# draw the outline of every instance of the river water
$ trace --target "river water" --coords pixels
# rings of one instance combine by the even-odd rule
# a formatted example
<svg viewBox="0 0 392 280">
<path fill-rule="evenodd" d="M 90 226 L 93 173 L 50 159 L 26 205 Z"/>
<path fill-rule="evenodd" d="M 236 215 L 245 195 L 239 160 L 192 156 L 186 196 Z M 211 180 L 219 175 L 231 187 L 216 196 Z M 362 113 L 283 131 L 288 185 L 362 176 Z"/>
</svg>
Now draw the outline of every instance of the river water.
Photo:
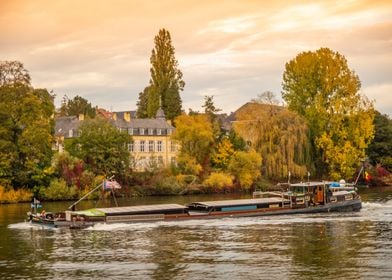
<svg viewBox="0 0 392 280">
<path fill-rule="evenodd" d="M 241 218 L 229 218 L 214 220 L 205 220 L 128 224 L 97 225 L 86 230 L 44 229 L 23 222 L 30 204 L 0 205 L 0 279 L 392 279 L 392 188 L 377 188 L 362 191 L 363 208 L 360 212 L 350 213 Z M 131 205 L 161 203 L 182 203 L 212 199 L 230 199 L 234 197 L 200 196 L 186 196 L 184 197 L 156 197 L 120 201 L 120 205 Z M 70 203 L 44 203 L 46 211 L 64 210 Z M 80 208 L 94 207 L 93 202 L 85 202 Z"/>
</svg>

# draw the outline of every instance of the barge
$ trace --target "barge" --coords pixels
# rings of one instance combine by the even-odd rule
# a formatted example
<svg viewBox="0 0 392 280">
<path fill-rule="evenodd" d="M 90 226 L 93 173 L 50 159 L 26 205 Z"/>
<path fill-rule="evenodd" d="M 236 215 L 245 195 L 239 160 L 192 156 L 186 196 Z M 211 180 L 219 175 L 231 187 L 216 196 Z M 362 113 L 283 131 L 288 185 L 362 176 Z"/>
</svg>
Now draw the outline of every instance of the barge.
<svg viewBox="0 0 392 280">
<path fill-rule="evenodd" d="M 28 213 L 28 220 L 34 224 L 59 228 L 86 228 L 98 223 L 126 223 L 187 220 L 194 219 L 211 219 L 227 217 L 248 217 L 274 215 L 301 214 L 312 213 L 350 211 L 359 211 L 362 206 L 361 199 L 354 186 L 322 181 L 324 182 L 309 182 L 294 184 L 287 184 L 285 191 L 277 192 L 255 192 L 252 199 L 243 199 L 193 202 L 187 205 L 173 204 L 163 204 L 119 207 L 97 208 L 79 211 L 70 210 L 58 213 Z"/>
</svg>

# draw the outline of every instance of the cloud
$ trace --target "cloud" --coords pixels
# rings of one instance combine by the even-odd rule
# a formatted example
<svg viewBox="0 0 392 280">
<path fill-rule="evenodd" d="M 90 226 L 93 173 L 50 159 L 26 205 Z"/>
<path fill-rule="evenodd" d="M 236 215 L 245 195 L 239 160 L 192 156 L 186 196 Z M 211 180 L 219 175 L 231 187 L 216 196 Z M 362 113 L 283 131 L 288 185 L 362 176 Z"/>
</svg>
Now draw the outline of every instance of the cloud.
<svg viewBox="0 0 392 280">
<path fill-rule="evenodd" d="M 387 114 L 389 114 L 389 116 L 392 116 L 392 83 L 387 83 L 383 84 L 378 84 L 369 86 L 363 89 L 363 93 L 370 99 L 375 101 L 375 108 L 382 113 Z"/>
<path fill-rule="evenodd" d="M 162 1 L 122 0 L 105 1 L 49 0 L 25 1 L 0 1 L 0 49 L 3 59 L 13 59 L 22 61 L 32 77 L 33 85 L 54 90 L 60 98 L 63 94 L 77 94 L 88 98 L 93 104 L 115 110 L 135 109 L 138 94 L 148 83 L 151 51 L 154 46 L 154 37 L 160 28 L 166 28 L 170 31 L 180 68 L 184 74 L 186 85 L 182 95 L 184 108 L 200 109 L 205 95 L 214 95 L 216 106 L 226 112 L 234 110 L 263 91 L 270 90 L 279 95 L 285 63 L 294 58 L 299 52 L 328 47 L 343 54 L 347 58 L 349 66 L 357 72 L 360 78 L 365 94 L 375 95 L 377 108 L 389 111 L 390 74 L 392 70 L 392 6 L 390 1 L 314 1 L 310 2 L 277 0 L 272 2 L 245 0 L 240 3 L 233 1 L 184 1 L 172 0 Z"/>
</svg>

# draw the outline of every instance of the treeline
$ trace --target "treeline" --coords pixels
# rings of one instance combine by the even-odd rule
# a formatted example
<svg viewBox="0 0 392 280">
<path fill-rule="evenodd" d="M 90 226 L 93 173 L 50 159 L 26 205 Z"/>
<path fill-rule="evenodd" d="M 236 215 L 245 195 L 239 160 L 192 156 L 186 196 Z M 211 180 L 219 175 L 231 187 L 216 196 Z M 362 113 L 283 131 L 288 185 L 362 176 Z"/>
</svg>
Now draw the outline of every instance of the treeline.
<svg viewBox="0 0 392 280">
<path fill-rule="evenodd" d="M 72 199 L 82 196 L 106 177 L 113 175 L 125 187 L 124 194 L 134 195 L 155 194 L 180 194 L 194 192 L 225 192 L 267 187 L 269 180 L 285 180 L 288 176 L 299 179 L 307 178 L 308 174 L 316 178 L 350 180 L 354 178 L 362 160 L 367 159 L 374 168 L 370 170 L 374 179 L 383 176 L 390 178 L 388 170 L 392 167 L 392 120 L 387 116 L 375 111 L 372 102 L 360 94 L 361 84 L 358 76 L 350 69 L 344 56 L 327 48 L 301 53 L 286 64 L 282 84 L 282 98 L 286 104 L 280 105 L 272 92 L 265 92 L 240 108 L 225 123 L 223 116 L 214 103 L 213 96 L 205 96 L 202 112 L 183 112 L 180 94 L 185 85 L 176 59 L 169 32 L 163 28 L 155 38 L 155 45 L 151 57 L 151 78 L 149 84 L 139 95 L 137 114 L 139 118 L 153 117 L 159 108 L 163 109 L 166 117 L 172 121 L 176 129 L 172 137 L 181 147 L 177 159 L 177 164 L 164 168 L 156 166 L 143 172 L 133 172 L 127 145 L 132 142 L 131 136 L 115 128 L 107 119 L 96 116 L 96 110 L 87 100 L 79 96 L 70 99 L 65 96 L 60 109 L 56 111 L 54 107 L 54 95 L 46 90 L 33 88 L 28 72 L 20 62 L 6 61 L 0 63 L 0 201 L 29 200 L 33 194 L 45 199 Z M 52 151 L 54 140 L 54 116 L 69 116 L 83 114 L 88 118 L 80 125 L 78 137 L 66 141 L 64 154 Z"/>
</svg>

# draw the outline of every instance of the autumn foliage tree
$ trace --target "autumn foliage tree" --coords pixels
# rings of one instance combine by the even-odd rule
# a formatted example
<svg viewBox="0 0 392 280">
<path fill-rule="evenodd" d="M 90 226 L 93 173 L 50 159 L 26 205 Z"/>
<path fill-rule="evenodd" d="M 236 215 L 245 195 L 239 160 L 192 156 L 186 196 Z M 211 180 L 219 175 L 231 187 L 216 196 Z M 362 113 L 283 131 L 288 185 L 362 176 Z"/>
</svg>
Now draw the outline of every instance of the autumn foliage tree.
<svg viewBox="0 0 392 280">
<path fill-rule="evenodd" d="M 304 119 L 297 114 L 289 111 L 286 108 L 274 105 L 255 103 L 248 103 L 239 109 L 236 114 L 236 120 L 234 123 L 234 129 L 248 144 L 252 148 L 262 156 L 263 162 L 264 176 L 278 178 L 287 177 L 289 170 L 293 176 L 299 177 L 303 177 L 311 166 L 309 150 L 310 151 L 308 134 L 308 128 Z"/>
<path fill-rule="evenodd" d="M 250 152 L 242 151 L 237 151 L 233 156 L 230 161 L 228 168 L 231 174 L 234 175 L 236 181 L 243 189 L 248 190 L 252 185 L 255 180 L 261 175 L 260 171 L 261 171 L 262 158 L 258 152 L 254 151 L 248 151 Z"/>
<path fill-rule="evenodd" d="M 348 66 L 346 58 L 342 55 L 327 48 L 322 48 L 314 52 L 309 51 L 300 53 L 292 60 L 286 64 L 283 76 L 283 86 L 282 95 L 290 110 L 295 111 L 306 119 L 310 129 L 310 134 L 316 163 L 319 171 L 328 173 L 334 180 L 340 177 L 351 178 L 361 158 L 365 157 L 365 151 L 374 134 L 373 119 L 374 115 L 373 104 L 359 93 L 361 86 L 359 78 Z"/>
<path fill-rule="evenodd" d="M 200 173 L 209 171 L 210 157 L 214 141 L 212 125 L 207 115 L 202 114 L 192 115 L 191 116 L 184 114 L 175 119 L 176 130 L 172 136 L 173 139 L 177 141 L 181 147 L 178 162 L 182 165 L 184 169 L 191 171 L 196 175 L 200 175 Z"/>
</svg>

